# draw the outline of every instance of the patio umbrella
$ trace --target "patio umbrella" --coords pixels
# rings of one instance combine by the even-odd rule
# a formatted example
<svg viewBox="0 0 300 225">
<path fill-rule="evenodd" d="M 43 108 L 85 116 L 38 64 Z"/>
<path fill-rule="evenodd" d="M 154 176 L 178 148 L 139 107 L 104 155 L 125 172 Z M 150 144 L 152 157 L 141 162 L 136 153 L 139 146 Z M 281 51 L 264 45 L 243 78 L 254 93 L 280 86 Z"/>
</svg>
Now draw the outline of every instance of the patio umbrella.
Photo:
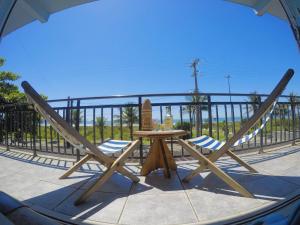
<svg viewBox="0 0 300 225">
<path fill-rule="evenodd" d="M 96 0 L 4 0 L 2 1 L 0 0 L 0 38 L 6 35 L 27 24 L 37 20 L 43 23 L 47 22 L 51 14 L 61 11 L 65 9 L 86 3 L 91 2 Z"/>
<path fill-rule="evenodd" d="M 267 13 L 284 20 L 288 21 L 291 27 L 299 47 L 300 49 L 300 0 L 225 0 L 235 3 L 248 6 L 254 9 L 256 15 L 261 16 Z"/>
</svg>

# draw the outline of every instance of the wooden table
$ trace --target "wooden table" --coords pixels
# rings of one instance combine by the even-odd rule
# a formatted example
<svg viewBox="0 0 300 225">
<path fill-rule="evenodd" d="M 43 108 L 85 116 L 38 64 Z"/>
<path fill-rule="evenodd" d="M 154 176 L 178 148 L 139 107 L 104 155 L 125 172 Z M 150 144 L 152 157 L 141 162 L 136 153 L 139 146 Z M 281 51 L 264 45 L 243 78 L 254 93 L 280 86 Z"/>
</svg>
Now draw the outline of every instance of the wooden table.
<svg viewBox="0 0 300 225">
<path fill-rule="evenodd" d="M 186 131 L 182 130 L 170 130 L 166 131 L 137 131 L 133 134 L 138 137 L 148 138 L 152 140 L 149 153 L 142 167 L 141 171 L 141 175 L 144 176 L 148 175 L 151 172 L 159 168 L 164 168 L 164 173 L 165 177 L 170 178 L 170 170 L 176 170 L 177 168 L 176 164 L 172 155 L 165 141 L 165 139 L 169 138 L 182 136 L 186 135 Z"/>
</svg>

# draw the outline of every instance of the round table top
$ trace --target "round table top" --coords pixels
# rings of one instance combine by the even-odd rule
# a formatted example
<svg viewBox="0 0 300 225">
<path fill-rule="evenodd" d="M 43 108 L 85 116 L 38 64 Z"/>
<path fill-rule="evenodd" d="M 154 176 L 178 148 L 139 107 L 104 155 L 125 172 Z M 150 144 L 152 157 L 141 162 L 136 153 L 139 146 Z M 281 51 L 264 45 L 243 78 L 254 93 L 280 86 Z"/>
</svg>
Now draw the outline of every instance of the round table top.
<svg viewBox="0 0 300 225">
<path fill-rule="evenodd" d="M 187 132 L 183 130 L 154 130 L 150 131 L 135 131 L 134 134 L 135 136 L 140 137 L 157 138 L 163 138 L 176 137 L 183 136 L 187 134 Z"/>
</svg>

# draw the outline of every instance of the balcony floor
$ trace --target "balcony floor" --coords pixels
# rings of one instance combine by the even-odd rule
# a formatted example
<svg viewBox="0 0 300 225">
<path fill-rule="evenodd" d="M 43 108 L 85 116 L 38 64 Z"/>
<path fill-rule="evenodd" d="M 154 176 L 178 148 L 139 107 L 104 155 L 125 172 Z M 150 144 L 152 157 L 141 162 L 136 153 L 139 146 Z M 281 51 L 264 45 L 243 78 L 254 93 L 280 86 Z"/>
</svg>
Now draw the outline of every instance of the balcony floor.
<svg viewBox="0 0 300 225">
<path fill-rule="evenodd" d="M 194 224 L 209 223 L 224 220 L 229 220 L 237 216 L 245 215 L 254 211 L 263 209 L 300 193 L 300 146 L 292 146 L 279 149 L 260 154 L 245 154 L 241 156 L 261 173 L 257 174 L 250 174 L 245 169 L 240 167 L 233 161 L 225 157 L 216 163 L 256 196 L 252 199 L 242 197 L 221 181 L 213 174 L 206 172 L 196 177 L 188 184 L 183 184 L 180 179 L 186 175 L 191 169 L 196 167 L 195 162 L 178 162 L 178 173 L 173 173 L 171 179 L 164 179 L 162 171 L 158 171 L 146 177 L 141 177 L 140 183 L 136 184 L 116 173 L 110 180 L 85 203 L 76 208 L 73 203 L 77 196 L 102 172 L 102 167 L 98 164 L 93 162 L 86 164 L 82 170 L 73 174 L 70 178 L 63 180 L 57 179 L 73 163 L 69 160 L 50 157 L 43 157 L 39 156 L 34 158 L 30 155 L 16 151 L 0 151 L 0 190 L 1 190 L 24 202 L 40 212 L 74 223 L 101 224 L 147 224 L 151 225 L 170 224 Z M 141 169 L 137 166 L 128 164 L 128 168 L 137 173 Z"/>
</svg>

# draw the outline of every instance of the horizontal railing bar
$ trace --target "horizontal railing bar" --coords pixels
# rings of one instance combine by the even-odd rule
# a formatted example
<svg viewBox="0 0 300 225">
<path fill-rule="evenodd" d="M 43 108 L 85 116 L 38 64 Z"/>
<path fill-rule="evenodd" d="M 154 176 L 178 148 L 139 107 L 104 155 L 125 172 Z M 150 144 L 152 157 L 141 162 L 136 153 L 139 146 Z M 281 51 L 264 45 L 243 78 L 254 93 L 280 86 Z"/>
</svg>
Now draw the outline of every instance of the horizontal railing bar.
<svg viewBox="0 0 300 225">
<path fill-rule="evenodd" d="M 130 107 L 137 107 L 140 105 L 136 104 L 111 104 L 103 105 L 97 104 L 99 105 L 95 105 L 79 106 L 80 107 L 75 106 L 65 107 L 67 106 L 57 107 L 53 107 L 53 109 L 58 110 L 64 110 L 68 109 L 71 110 L 75 110 L 79 108 L 82 109 L 91 109 L 96 108 L 94 109 L 109 108 Z M 154 103 L 150 104 L 154 107 L 163 106 L 182 106 L 197 105 L 195 104 L 202 105 L 208 105 L 208 103 L 206 102 L 192 103 L 194 102 L 173 102 L 169 103 Z M 244 101 L 242 102 L 230 102 L 216 101 L 209 103 L 213 106 L 218 105 L 228 105 L 253 104 L 257 104 L 259 103 L 253 102 Z M 17 112 L 32 112 L 35 110 L 31 109 L 27 109 L 25 110 L 19 109 L 15 109 L 14 105 L 6 105 L 1 109 L 7 109 L 5 108 L 11 109 Z M 283 105 L 290 104 L 290 102 L 278 102 L 277 104 Z M 300 103 L 296 103 L 294 104 L 299 105 Z M 27 106 L 29 105 L 27 104 L 23 104 Z"/>
<path fill-rule="evenodd" d="M 136 104 L 111 104 L 107 105 L 94 105 L 82 106 L 82 105 L 79 107 L 75 106 L 69 107 L 53 107 L 53 109 L 58 110 L 64 110 L 68 109 L 71 110 L 75 110 L 79 108 L 82 109 L 91 109 L 96 108 L 94 109 L 109 108 L 129 107 L 137 107 L 140 105 Z M 202 105 L 208 105 L 208 103 L 206 102 L 192 103 L 194 102 L 173 102 L 171 103 L 151 103 L 152 107 L 165 106 L 180 106 L 197 105 L 195 104 Z M 212 102 L 209 104 L 214 105 L 229 105 L 234 104 L 232 105 L 249 104 L 259 104 L 255 102 L 250 102 L 244 101 L 246 102 Z M 279 102 L 276 104 L 291 104 L 288 102 Z"/>
<path fill-rule="evenodd" d="M 143 94 L 123 95 L 117 95 L 105 96 L 85 97 L 65 98 L 61 99 L 57 99 L 47 100 L 47 102 L 56 102 L 69 101 L 86 100 L 90 100 L 109 99 L 128 98 L 134 98 L 143 97 L 141 98 L 150 97 L 166 97 L 191 96 L 195 96 L 195 93 L 159 93 L 157 94 Z M 230 93 L 232 94 L 224 93 L 200 93 L 197 95 L 202 96 L 225 96 L 223 97 L 232 96 L 238 96 L 242 97 L 257 96 L 266 97 L 269 95 L 267 94 L 256 94 L 248 93 L 250 94 L 240 93 Z M 288 95 L 282 95 L 279 97 L 286 97 L 284 98 L 291 97 Z"/>
</svg>

